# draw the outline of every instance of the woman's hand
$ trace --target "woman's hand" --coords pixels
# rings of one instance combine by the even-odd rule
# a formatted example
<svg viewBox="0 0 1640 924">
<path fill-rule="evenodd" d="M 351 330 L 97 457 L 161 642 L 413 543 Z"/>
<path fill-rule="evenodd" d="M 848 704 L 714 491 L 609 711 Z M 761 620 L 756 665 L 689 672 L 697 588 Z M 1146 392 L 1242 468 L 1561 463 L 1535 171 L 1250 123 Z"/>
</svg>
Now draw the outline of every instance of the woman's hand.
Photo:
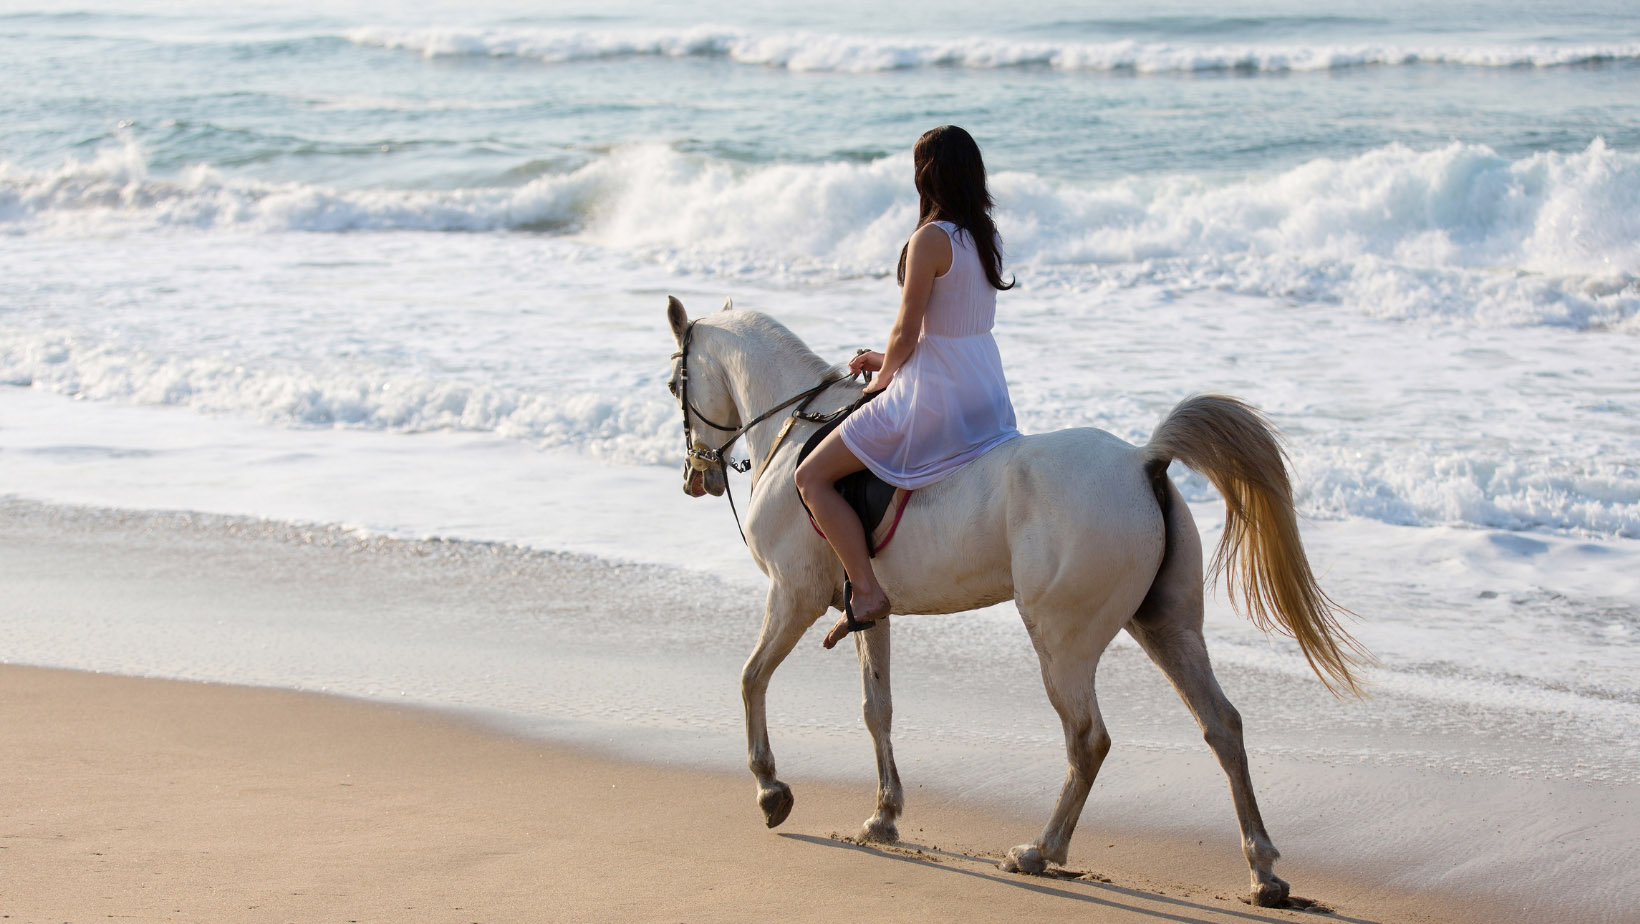
<svg viewBox="0 0 1640 924">
<path fill-rule="evenodd" d="M 887 388 L 893 377 L 892 373 L 878 374 L 873 379 L 863 390 L 862 394 L 874 394 Z"/>
<path fill-rule="evenodd" d="M 882 370 L 885 358 L 883 353 L 869 350 L 857 353 L 849 362 L 850 373 L 859 374 L 863 372 L 876 373 Z"/>
</svg>

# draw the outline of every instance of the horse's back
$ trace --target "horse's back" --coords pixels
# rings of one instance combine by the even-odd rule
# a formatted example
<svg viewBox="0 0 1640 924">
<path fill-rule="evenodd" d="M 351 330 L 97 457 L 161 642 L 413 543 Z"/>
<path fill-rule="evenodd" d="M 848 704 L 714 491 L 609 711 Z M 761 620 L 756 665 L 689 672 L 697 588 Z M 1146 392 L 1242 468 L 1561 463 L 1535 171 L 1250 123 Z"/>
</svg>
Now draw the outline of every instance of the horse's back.
<svg viewBox="0 0 1640 924">
<path fill-rule="evenodd" d="M 928 598 L 931 605 L 910 607 L 914 612 L 948 611 L 937 600 L 978 591 L 989 602 L 1015 597 L 1023 606 L 1071 604 L 1101 606 L 1106 599 L 1118 608 L 1136 609 L 1159 566 L 1165 544 L 1165 524 L 1137 447 L 1099 429 L 1081 428 L 1020 437 L 995 448 L 950 477 L 918 492 L 907 511 L 893 549 L 878 562 L 885 581 L 919 589 L 915 596 Z M 938 574 L 941 584 L 926 580 Z"/>
</svg>

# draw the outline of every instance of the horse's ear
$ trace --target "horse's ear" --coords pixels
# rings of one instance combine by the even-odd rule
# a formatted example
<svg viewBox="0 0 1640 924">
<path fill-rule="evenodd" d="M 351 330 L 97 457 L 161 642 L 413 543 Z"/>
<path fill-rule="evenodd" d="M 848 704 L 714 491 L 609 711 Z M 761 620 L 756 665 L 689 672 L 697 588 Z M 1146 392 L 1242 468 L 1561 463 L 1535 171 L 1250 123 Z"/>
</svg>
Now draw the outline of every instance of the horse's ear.
<svg viewBox="0 0 1640 924">
<path fill-rule="evenodd" d="M 731 311 L 733 307 L 732 298 L 726 298 L 723 306 L 721 310 L 724 311 Z"/>
<path fill-rule="evenodd" d="M 668 296 L 667 319 L 678 345 L 682 346 L 686 329 L 689 323 L 688 317 L 683 305 L 676 297 Z"/>
</svg>

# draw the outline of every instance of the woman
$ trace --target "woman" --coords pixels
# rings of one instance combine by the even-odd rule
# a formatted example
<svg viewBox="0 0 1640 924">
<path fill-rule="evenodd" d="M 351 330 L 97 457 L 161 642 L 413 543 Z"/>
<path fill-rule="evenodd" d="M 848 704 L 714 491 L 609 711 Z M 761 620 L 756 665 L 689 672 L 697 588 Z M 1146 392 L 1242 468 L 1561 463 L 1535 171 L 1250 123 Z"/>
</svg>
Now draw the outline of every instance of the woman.
<svg viewBox="0 0 1640 924">
<path fill-rule="evenodd" d="M 914 147 L 915 184 L 921 201 L 918 227 L 901 252 L 897 276 L 903 291 L 899 312 L 884 352 L 863 352 L 850 363 L 851 370 L 878 373 L 866 392 L 873 397 L 823 440 L 796 470 L 796 483 L 801 496 L 845 568 L 851 587 L 849 606 L 859 623 L 887 616 L 892 605 L 874 576 L 861 521 L 833 486 L 838 479 L 865 468 L 899 488 L 916 489 L 944 478 L 990 449 L 1019 435 L 992 329 L 997 291 L 1013 287 L 1001 279 L 1001 257 L 980 150 L 970 135 L 960 127 L 946 125 L 928 131 Z M 831 629 L 823 643 L 828 650 L 851 631 L 846 616 Z"/>
</svg>

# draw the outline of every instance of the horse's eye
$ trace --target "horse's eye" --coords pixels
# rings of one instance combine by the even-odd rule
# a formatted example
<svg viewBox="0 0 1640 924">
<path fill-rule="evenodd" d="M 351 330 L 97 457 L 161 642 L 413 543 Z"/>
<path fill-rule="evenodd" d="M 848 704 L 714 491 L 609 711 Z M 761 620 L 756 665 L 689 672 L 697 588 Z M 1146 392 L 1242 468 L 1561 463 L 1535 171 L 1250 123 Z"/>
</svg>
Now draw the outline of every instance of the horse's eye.
<svg viewBox="0 0 1640 924">
<path fill-rule="evenodd" d="M 675 399 L 678 394 L 678 387 L 676 379 L 669 379 L 667 386 L 669 391 Z"/>
</svg>

